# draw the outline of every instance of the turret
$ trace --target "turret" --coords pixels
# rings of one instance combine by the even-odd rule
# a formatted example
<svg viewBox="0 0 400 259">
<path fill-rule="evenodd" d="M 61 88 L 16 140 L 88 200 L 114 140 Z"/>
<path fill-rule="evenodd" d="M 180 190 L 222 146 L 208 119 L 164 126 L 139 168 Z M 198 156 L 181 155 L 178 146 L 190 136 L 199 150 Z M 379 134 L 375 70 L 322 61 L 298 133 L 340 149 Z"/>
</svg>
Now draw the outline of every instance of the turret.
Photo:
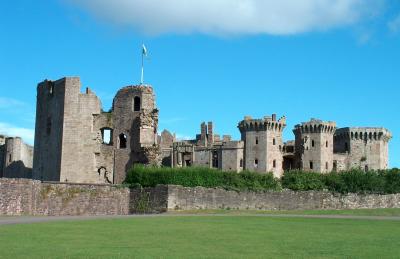
<svg viewBox="0 0 400 259">
<path fill-rule="evenodd" d="M 299 169 L 318 172 L 328 172 L 332 171 L 333 165 L 333 136 L 336 130 L 336 122 L 326 122 L 316 119 L 312 119 L 308 122 L 304 122 L 295 126 L 293 131 L 295 135 L 295 150 L 296 167 Z"/>
<path fill-rule="evenodd" d="M 275 113 L 271 116 L 267 116 L 262 119 L 254 119 L 249 116 L 246 116 L 243 121 L 239 122 L 238 127 L 241 133 L 241 139 L 245 142 L 244 155 L 245 160 L 243 169 L 262 173 L 269 172 L 273 172 L 275 177 L 281 177 L 283 173 L 283 169 L 282 165 L 283 161 L 282 150 L 283 144 L 282 133 L 286 125 L 286 118 L 282 117 L 277 120 Z"/>
</svg>

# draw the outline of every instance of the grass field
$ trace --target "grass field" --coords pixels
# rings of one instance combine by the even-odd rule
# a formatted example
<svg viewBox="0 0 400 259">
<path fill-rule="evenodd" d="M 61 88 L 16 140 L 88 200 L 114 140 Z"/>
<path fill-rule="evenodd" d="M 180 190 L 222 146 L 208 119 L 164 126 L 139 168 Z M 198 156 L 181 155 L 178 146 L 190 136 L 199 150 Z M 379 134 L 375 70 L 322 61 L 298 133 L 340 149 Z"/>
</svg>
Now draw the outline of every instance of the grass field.
<svg viewBox="0 0 400 259">
<path fill-rule="evenodd" d="M 7 258 L 194 258 L 400 258 L 400 221 L 390 221 L 337 219 L 275 218 L 252 216 L 228 216 L 218 217 L 211 216 L 173 216 L 60 222 L 0 226 L 0 258 Z"/>
<path fill-rule="evenodd" d="M 202 210 L 180 211 L 174 211 L 168 213 L 177 215 L 182 214 L 208 214 L 213 215 L 217 214 L 228 215 L 287 215 L 332 215 L 355 216 L 400 216 L 400 208 L 390 208 L 388 209 L 367 209 L 345 210 L 298 210 L 284 211 L 280 210 L 274 211 L 247 210 Z"/>
</svg>

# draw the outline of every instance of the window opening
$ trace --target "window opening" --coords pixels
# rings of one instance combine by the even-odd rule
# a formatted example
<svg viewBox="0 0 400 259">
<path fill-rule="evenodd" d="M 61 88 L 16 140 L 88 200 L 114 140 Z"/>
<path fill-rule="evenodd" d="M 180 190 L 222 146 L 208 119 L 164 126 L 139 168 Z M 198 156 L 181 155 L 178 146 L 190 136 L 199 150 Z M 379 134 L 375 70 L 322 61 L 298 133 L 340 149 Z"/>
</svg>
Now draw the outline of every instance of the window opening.
<svg viewBox="0 0 400 259">
<path fill-rule="evenodd" d="M 120 149 L 124 149 L 127 148 L 127 137 L 126 135 L 122 133 L 122 134 L 119 135 L 119 147 Z"/>
</svg>

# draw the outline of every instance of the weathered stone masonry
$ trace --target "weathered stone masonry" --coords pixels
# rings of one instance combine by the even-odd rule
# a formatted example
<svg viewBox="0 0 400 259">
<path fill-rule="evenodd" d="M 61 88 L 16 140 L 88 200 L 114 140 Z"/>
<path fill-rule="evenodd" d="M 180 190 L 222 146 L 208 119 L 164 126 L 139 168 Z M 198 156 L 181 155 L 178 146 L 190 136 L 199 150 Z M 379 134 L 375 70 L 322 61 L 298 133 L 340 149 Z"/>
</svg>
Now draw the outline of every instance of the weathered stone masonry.
<svg viewBox="0 0 400 259">
<path fill-rule="evenodd" d="M 312 191 L 306 192 L 297 192 L 286 190 L 279 192 L 244 192 L 228 191 L 221 189 L 210 189 L 201 187 L 189 188 L 178 186 L 165 186 L 161 185 L 154 188 L 134 189 L 112 185 L 98 184 L 80 184 L 40 182 L 36 180 L 0 178 L 0 215 L 37 215 L 52 216 L 75 215 L 125 215 L 139 213 L 159 213 L 178 210 L 217 209 L 268 210 L 301 210 L 324 209 L 400 208 L 400 194 L 386 195 L 364 195 L 352 194 L 344 195 L 327 192 Z"/>
</svg>

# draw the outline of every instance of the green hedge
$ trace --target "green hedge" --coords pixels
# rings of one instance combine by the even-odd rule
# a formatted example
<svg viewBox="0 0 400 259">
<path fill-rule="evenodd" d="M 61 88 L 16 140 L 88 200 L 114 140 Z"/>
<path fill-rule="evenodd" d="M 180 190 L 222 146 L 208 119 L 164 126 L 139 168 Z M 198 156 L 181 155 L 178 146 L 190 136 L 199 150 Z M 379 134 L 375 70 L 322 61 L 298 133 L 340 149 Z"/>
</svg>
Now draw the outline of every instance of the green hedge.
<svg viewBox="0 0 400 259">
<path fill-rule="evenodd" d="M 294 171 L 286 172 L 282 178 L 282 187 L 285 188 L 300 191 L 317 190 L 321 190 L 325 189 L 333 192 L 344 193 L 364 193 L 389 194 L 400 193 L 400 170 L 396 169 L 391 170 L 373 171 L 366 172 L 358 170 L 354 170 L 337 173 L 334 172 L 326 174 L 312 173 L 308 172 Z"/>
<path fill-rule="evenodd" d="M 195 187 L 200 186 L 210 188 L 219 187 L 230 190 L 239 190 L 262 191 L 288 189 L 296 191 L 325 190 L 341 193 L 365 193 L 388 194 L 400 193 L 400 170 L 396 168 L 388 170 L 364 172 L 359 170 L 353 170 L 345 172 L 324 174 L 300 171 L 293 171 L 285 172 L 283 177 L 279 180 L 274 178 L 272 173 L 262 174 L 247 171 L 239 173 L 225 172 L 213 169 L 198 167 L 176 168 L 169 168 L 147 167 L 141 165 L 137 165 L 129 171 L 125 182 L 131 186 L 153 187 L 159 184 L 181 185 L 187 187 Z"/>
<path fill-rule="evenodd" d="M 132 186 L 153 187 L 159 184 L 181 185 L 187 187 L 195 187 L 200 186 L 210 188 L 221 187 L 230 190 L 247 190 L 256 191 L 277 190 L 281 189 L 279 181 L 273 177 L 273 173 L 264 174 L 260 174 L 252 172 L 244 172 L 240 173 L 228 172 L 223 172 L 213 169 L 198 167 L 177 168 L 153 167 L 147 167 L 140 165 L 137 165 L 128 172 L 125 182 Z"/>
</svg>

